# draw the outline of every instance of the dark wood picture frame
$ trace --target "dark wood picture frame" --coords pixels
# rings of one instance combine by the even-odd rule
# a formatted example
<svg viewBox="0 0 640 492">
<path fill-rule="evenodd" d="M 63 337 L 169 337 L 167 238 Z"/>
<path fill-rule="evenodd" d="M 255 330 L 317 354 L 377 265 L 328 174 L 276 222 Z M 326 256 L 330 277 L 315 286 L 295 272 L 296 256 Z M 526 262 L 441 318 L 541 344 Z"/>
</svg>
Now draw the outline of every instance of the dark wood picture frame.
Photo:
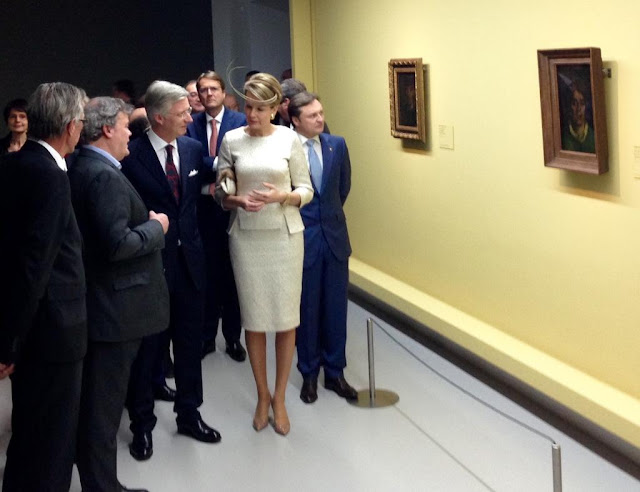
<svg viewBox="0 0 640 492">
<path fill-rule="evenodd" d="M 425 92 L 422 58 L 412 58 L 410 59 L 393 59 L 388 62 L 389 84 L 391 136 L 398 138 L 418 140 L 426 143 Z"/>
<path fill-rule="evenodd" d="M 545 166 L 592 174 L 602 174 L 608 172 L 608 147 L 604 87 L 601 54 L 599 47 L 570 49 L 538 50 L 538 62 L 543 134 L 544 158 Z"/>
</svg>

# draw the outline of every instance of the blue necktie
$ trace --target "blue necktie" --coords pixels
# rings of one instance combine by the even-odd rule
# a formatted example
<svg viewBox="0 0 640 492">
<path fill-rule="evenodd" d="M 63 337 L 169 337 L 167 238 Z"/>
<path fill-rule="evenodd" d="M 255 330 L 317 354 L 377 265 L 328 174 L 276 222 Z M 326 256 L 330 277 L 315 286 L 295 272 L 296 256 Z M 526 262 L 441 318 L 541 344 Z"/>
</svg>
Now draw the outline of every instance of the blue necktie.
<svg viewBox="0 0 640 492">
<path fill-rule="evenodd" d="M 316 152 L 314 148 L 314 140 L 310 139 L 305 143 L 308 147 L 308 157 L 310 170 L 310 174 L 314 184 L 318 192 L 321 192 L 322 180 L 322 165 Z"/>
</svg>

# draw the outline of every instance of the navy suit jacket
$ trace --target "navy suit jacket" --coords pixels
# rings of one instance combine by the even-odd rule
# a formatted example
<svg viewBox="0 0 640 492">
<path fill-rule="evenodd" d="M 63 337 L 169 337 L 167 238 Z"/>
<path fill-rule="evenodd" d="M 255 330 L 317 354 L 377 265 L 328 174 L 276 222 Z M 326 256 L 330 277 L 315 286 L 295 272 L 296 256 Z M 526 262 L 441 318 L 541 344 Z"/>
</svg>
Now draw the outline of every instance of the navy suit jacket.
<svg viewBox="0 0 640 492">
<path fill-rule="evenodd" d="M 193 115 L 193 121 L 187 126 L 187 136 L 197 140 L 201 143 L 204 172 L 202 179 L 202 183 L 210 183 L 215 182 L 216 175 L 213 169 L 213 159 L 209 154 L 207 132 L 207 127 L 206 113 L 204 112 Z M 218 134 L 217 143 L 217 149 L 219 150 L 224 136 L 227 131 L 243 126 L 247 124 L 245 115 L 236 111 L 225 108 Z"/>
<path fill-rule="evenodd" d="M 164 171 L 147 135 L 145 135 L 129 143 L 130 154 L 122 162 L 122 169 L 125 175 L 137 190 L 148 209 L 168 216 L 170 224 L 165 239 L 165 247 L 162 252 L 165 275 L 170 294 L 175 292 L 176 276 L 180 249 L 186 261 L 189 273 L 197 289 L 202 290 L 204 282 L 203 272 L 204 268 L 203 250 L 196 217 L 196 203 L 201 191 L 202 152 L 200 143 L 188 137 L 178 137 L 177 144 L 180 160 L 180 175 L 181 193 L 180 204 L 176 203 Z"/>
<path fill-rule="evenodd" d="M 304 207 L 300 211 L 305 227 L 304 235 L 305 241 L 304 267 L 311 266 L 320 253 L 320 246 L 323 234 L 335 257 L 340 261 L 346 261 L 351 253 L 351 249 L 343 207 L 351 187 L 351 168 L 348 150 L 344 138 L 337 136 L 323 133 L 319 135 L 322 150 L 323 162 L 323 174 L 321 192 L 314 187 L 314 196 L 311 202 Z"/>
</svg>

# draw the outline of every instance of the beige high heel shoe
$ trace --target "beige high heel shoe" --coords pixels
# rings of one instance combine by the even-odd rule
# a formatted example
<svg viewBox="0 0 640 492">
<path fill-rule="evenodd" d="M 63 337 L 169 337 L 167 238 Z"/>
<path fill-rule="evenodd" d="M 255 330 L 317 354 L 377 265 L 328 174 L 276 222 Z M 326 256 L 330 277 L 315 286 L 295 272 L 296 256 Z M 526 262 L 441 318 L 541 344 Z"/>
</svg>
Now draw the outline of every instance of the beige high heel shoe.
<svg viewBox="0 0 640 492">
<path fill-rule="evenodd" d="M 274 404 L 274 400 L 272 398 L 271 402 L 271 406 L 274 412 L 274 417 L 272 423 L 275 432 L 283 436 L 285 436 L 289 433 L 290 429 L 290 423 L 285 405 L 282 402 L 282 407 L 277 410 Z"/>
<path fill-rule="evenodd" d="M 258 432 L 264 429 L 268 425 L 270 420 L 269 413 L 270 406 L 271 402 L 271 397 L 265 401 L 267 401 L 266 408 L 265 412 L 263 407 L 262 409 L 260 400 L 258 401 L 252 424 L 255 431 Z"/>
</svg>

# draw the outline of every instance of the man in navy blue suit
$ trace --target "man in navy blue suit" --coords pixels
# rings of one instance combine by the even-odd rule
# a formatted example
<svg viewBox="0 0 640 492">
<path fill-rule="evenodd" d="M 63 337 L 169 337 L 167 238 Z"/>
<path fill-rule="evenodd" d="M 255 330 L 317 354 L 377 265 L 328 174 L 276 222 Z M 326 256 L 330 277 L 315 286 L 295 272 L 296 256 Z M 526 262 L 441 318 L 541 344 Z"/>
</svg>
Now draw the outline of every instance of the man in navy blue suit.
<svg viewBox="0 0 640 492">
<path fill-rule="evenodd" d="M 169 330 L 173 343 L 175 366 L 176 394 L 174 408 L 179 433 L 187 435 L 203 442 L 218 442 L 221 438 L 219 433 L 204 422 L 198 410 L 202 402 L 202 379 L 200 358 L 202 331 L 204 279 L 203 273 L 204 263 L 202 245 L 197 227 L 196 202 L 201 192 L 201 172 L 202 163 L 200 143 L 183 136 L 191 119 L 187 91 L 178 85 L 163 81 L 155 81 L 148 88 L 145 97 L 145 105 L 151 128 L 146 134 L 130 143 L 130 155 L 122 161 L 122 170 L 138 192 L 148 209 L 168 215 L 169 227 L 165 237 L 165 247 L 162 252 L 164 270 L 170 297 L 170 319 Z M 150 458 L 153 451 L 151 432 L 157 420 L 153 412 L 154 400 L 151 381 L 153 369 L 161 356 L 160 335 L 153 335 L 143 340 L 138 356 L 132 368 L 128 405 L 133 435 L 130 452 L 135 459 L 142 460 Z"/>
<path fill-rule="evenodd" d="M 301 306 L 301 322 L 297 332 L 298 368 L 304 378 L 300 398 L 306 403 L 313 403 L 317 398 L 317 380 L 320 368 L 324 369 L 326 388 L 349 400 L 357 400 L 357 393 L 344 378 L 347 310 L 348 262 L 351 250 L 343 206 L 350 190 L 351 170 L 348 150 L 344 138 L 323 133 L 324 117 L 322 105 L 315 95 L 305 91 L 292 97 L 288 105 L 289 116 L 305 149 L 314 189 L 314 199 L 300 211 L 304 224 L 305 249 Z"/>
<path fill-rule="evenodd" d="M 221 77 L 213 70 L 200 74 L 196 82 L 196 88 L 205 111 L 193 116 L 193 122 L 188 125 L 187 135 L 199 141 L 202 145 L 203 174 L 202 179 L 204 186 L 198 201 L 198 222 L 205 252 L 205 310 L 202 357 L 216 350 L 215 342 L 220 318 L 222 321 L 222 329 L 226 344 L 226 353 L 233 359 L 241 363 L 246 357 L 246 352 L 240 341 L 241 329 L 240 311 L 234 277 L 229 254 L 227 227 L 229 223 L 230 212 L 222 210 L 209 191 L 209 186 L 213 187 L 216 180 L 217 152 L 227 131 L 246 125 L 246 117 L 242 114 L 224 107 L 225 85 Z"/>
</svg>

